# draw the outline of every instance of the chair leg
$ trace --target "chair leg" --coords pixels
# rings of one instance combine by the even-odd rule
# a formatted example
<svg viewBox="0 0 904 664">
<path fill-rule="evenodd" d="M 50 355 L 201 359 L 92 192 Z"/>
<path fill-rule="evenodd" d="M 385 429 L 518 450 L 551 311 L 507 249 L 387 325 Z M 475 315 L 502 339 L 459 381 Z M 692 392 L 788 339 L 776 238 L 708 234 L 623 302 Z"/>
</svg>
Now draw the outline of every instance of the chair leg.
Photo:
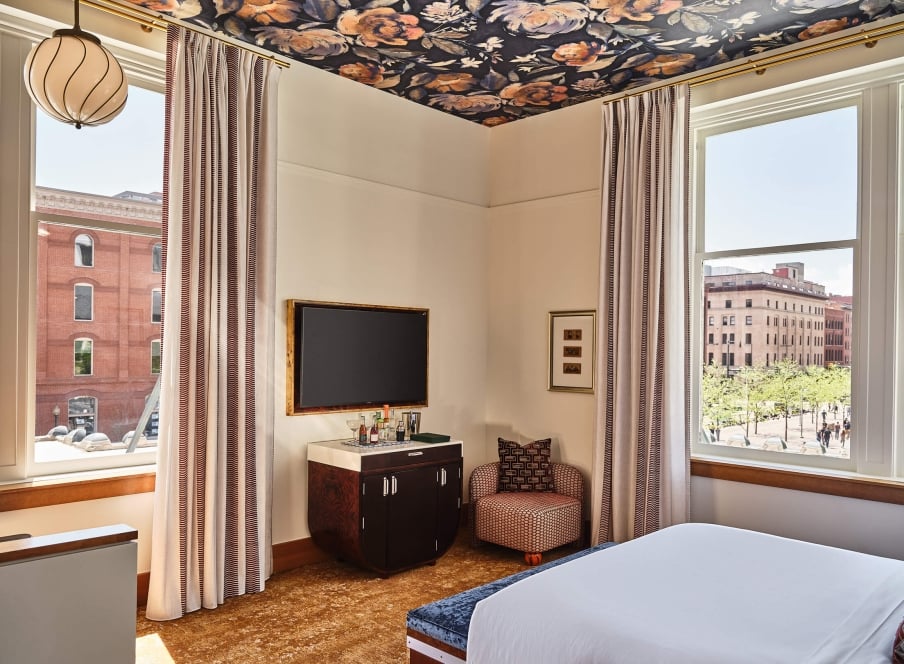
<svg viewBox="0 0 904 664">
<path fill-rule="evenodd" d="M 525 552 L 524 557 L 526 563 L 530 566 L 535 566 L 540 564 L 542 560 L 542 553 Z"/>
</svg>

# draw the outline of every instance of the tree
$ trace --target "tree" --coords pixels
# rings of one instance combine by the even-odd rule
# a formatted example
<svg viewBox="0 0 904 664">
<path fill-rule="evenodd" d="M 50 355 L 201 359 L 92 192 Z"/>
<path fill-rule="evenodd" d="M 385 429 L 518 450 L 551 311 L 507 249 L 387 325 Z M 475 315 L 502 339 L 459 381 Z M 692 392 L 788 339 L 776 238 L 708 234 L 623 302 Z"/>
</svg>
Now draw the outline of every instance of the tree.
<svg viewBox="0 0 904 664">
<path fill-rule="evenodd" d="M 788 441 L 788 425 L 792 402 L 797 404 L 803 386 L 804 372 L 798 364 L 786 359 L 773 364 L 769 370 L 767 379 L 763 387 L 764 394 L 770 399 L 776 403 L 785 420 L 785 431 L 784 440 Z"/>
<path fill-rule="evenodd" d="M 702 381 L 701 399 L 703 426 L 716 430 L 721 429 L 724 425 L 737 419 L 737 411 L 738 391 L 737 382 L 726 376 L 723 368 L 712 365 L 706 365 L 703 370 Z"/>
</svg>

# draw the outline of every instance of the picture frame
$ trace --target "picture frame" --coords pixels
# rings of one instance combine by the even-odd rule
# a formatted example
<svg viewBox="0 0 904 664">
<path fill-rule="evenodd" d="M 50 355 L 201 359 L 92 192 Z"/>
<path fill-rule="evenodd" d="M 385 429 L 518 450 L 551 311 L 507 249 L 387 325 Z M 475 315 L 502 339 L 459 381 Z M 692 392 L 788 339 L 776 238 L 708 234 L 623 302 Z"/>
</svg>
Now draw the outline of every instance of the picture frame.
<svg viewBox="0 0 904 664">
<path fill-rule="evenodd" d="M 583 393 L 594 393 L 596 329 L 596 310 L 580 310 L 578 311 L 550 311 L 548 317 L 549 360 L 548 365 L 548 390 Z"/>
</svg>

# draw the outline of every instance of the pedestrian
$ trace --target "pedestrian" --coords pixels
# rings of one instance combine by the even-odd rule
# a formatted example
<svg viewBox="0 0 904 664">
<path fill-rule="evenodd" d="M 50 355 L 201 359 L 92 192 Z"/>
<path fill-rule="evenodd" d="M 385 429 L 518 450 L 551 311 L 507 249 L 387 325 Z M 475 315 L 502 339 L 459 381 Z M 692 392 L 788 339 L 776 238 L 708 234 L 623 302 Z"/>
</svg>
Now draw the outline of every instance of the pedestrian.
<svg viewBox="0 0 904 664">
<path fill-rule="evenodd" d="M 840 435 L 840 444 L 842 448 L 844 447 L 848 433 L 846 429 L 843 428 Z"/>
<path fill-rule="evenodd" d="M 840 436 L 841 425 L 840 423 L 836 421 L 834 425 L 834 434 L 835 440 L 838 440 Z"/>
<path fill-rule="evenodd" d="M 823 409 L 822 412 L 822 419 L 824 424 L 825 424 L 827 415 L 827 413 L 826 409 Z"/>
</svg>

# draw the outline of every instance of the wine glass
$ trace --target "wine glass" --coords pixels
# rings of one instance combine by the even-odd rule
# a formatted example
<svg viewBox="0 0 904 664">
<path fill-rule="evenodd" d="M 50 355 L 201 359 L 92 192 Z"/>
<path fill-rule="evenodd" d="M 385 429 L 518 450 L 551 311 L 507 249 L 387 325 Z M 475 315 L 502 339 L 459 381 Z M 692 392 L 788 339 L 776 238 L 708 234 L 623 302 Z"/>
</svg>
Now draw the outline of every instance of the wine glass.
<svg viewBox="0 0 904 664">
<path fill-rule="evenodd" d="M 358 442 L 358 433 L 360 422 L 360 418 L 355 418 L 346 420 L 346 425 L 351 431 L 352 436 L 350 441 L 354 443 Z"/>
</svg>

